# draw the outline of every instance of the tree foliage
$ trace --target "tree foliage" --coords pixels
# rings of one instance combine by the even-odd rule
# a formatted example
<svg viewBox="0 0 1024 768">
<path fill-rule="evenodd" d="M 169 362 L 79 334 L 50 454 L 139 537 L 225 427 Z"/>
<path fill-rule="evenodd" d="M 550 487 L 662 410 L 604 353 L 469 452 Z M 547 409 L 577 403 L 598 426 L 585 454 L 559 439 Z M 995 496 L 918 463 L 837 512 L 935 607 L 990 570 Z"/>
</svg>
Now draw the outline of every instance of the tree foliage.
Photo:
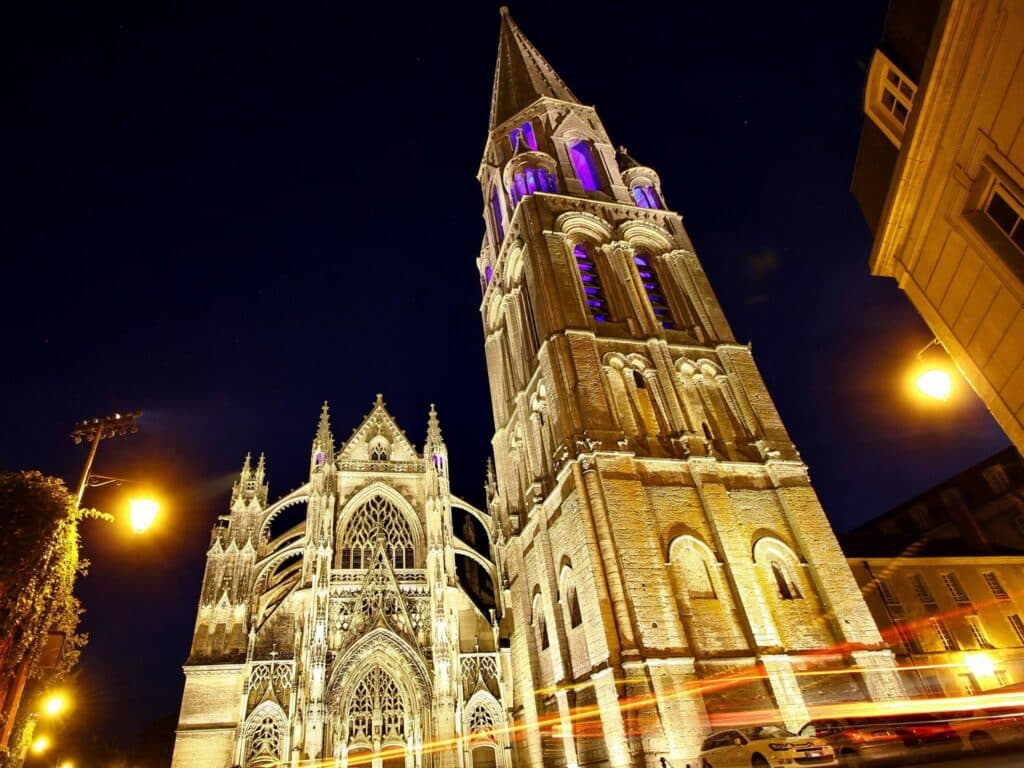
<svg viewBox="0 0 1024 768">
<path fill-rule="evenodd" d="M 61 632 L 67 637 L 59 667 L 51 672 L 58 677 L 75 665 L 86 638 L 76 632 L 82 609 L 73 594 L 75 576 L 84 570 L 85 563 L 79 559 L 79 523 L 83 518 L 103 515 L 96 511 L 79 509 L 73 496 L 60 479 L 45 476 L 37 471 L 0 472 L 0 631 L 0 690 L 8 688 L 23 663 L 27 664 L 30 678 L 39 676 L 39 658 L 49 632 Z"/>
</svg>

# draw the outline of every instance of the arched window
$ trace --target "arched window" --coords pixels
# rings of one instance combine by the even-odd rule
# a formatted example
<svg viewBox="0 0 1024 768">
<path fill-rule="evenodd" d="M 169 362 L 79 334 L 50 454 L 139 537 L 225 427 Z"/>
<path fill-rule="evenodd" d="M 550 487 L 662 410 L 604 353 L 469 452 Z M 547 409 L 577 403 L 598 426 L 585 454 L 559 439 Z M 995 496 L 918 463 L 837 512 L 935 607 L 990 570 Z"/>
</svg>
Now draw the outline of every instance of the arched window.
<svg viewBox="0 0 1024 768">
<path fill-rule="evenodd" d="M 687 535 L 674 540 L 670 553 L 671 562 L 678 568 L 677 573 L 682 582 L 680 586 L 685 590 L 690 599 L 718 599 L 709 567 L 709 560 L 713 562 L 713 555 L 706 545 L 691 536 Z"/>
<path fill-rule="evenodd" d="M 646 385 L 645 380 L 643 374 L 639 371 L 635 369 L 631 369 L 635 385 L 637 389 L 646 389 Z"/>
<path fill-rule="evenodd" d="M 575 245 L 574 256 L 588 307 L 592 315 L 597 322 L 607 322 L 610 318 L 609 310 L 602 286 L 600 276 L 589 245 L 582 243 Z"/>
<path fill-rule="evenodd" d="M 802 598 L 799 588 L 795 582 L 788 577 L 785 567 L 778 560 L 771 562 L 771 569 L 774 576 L 780 597 L 784 600 L 790 600 Z"/>
<path fill-rule="evenodd" d="M 493 716 L 486 706 L 481 703 L 474 708 L 468 719 L 469 729 L 471 737 L 490 739 L 494 737 L 495 724 Z"/>
<path fill-rule="evenodd" d="M 538 147 L 535 133 L 531 122 L 524 122 L 521 127 L 521 135 L 527 146 L 532 151 L 536 151 Z"/>
<path fill-rule="evenodd" d="M 500 199 L 498 186 L 492 187 L 491 204 L 496 236 L 499 244 L 504 240 L 505 235 L 504 222 L 504 218 Z"/>
<path fill-rule="evenodd" d="M 546 650 L 549 646 L 549 636 L 546 624 L 542 595 L 538 592 L 534 597 L 533 604 L 533 617 L 534 625 L 537 635 L 538 646 L 540 650 Z"/>
<path fill-rule="evenodd" d="M 576 175 L 584 190 L 591 191 L 600 190 L 603 186 L 601 173 L 591 144 L 583 140 L 574 140 L 569 144 L 568 151 Z"/>
<path fill-rule="evenodd" d="M 561 601 L 564 607 L 566 620 L 570 629 L 578 627 L 582 624 L 582 616 L 574 574 L 572 568 L 567 565 L 562 570 L 559 586 Z"/>
<path fill-rule="evenodd" d="M 657 272 L 649 255 L 643 252 L 639 252 L 634 255 L 633 260 L 641 279 L 641 283 L 657 320 L 666 329 L 674 328 L 675 324 Z"/>
<path fill-rule="evenodd" d="M 340 567 L 344 569 L 359 569 L 369 567 L 378 538 L 382 536 L 385 553 L 395 568 L 415 568 L 414 542 L 408 522 L 393 502 L 380 495 L 375 495 L 351 515 L 343 530 L 339 555 Z"/>
<path fill-rule="evenodd" d="M 396 682 L 385 670 L 377 665 L 370 669 L 357 686 L 349 704 L 348 715 L 349 741 L 357 743 L 373 742 L 378 737 L 383 745 L 406 742 L 405 713 L 403 702 Z"/>
<path fill-rule="evenodd" d="M 638 184 L 632 188 L 632 195 L 638 207 L 653 209 L 662 209 L 661 202 L 653 186 L 649 184 Z"/>
<path fill-rule="evenodd" d="M 257 714 L 255 719 L 248 725 L 248 757 L 245 765 L 256 767 L 279 765 L 281 760 L 282 740 L 281 724 L 272 714 L 268 713 L 261 717 Z"/>
</svg>

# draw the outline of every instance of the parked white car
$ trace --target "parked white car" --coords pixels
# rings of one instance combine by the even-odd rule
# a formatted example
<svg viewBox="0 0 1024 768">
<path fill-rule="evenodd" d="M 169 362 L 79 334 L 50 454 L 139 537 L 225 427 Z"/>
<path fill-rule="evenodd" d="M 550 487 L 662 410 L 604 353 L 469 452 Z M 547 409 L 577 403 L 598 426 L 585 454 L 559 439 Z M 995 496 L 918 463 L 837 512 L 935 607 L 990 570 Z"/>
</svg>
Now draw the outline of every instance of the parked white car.
<svg viewBox="0 0 1024 768">
<path fill-rule="evenodd" d="M 766 766 L 839 766 L 834 750 L 824 739 L 814 737 L 798 736 L 778 726 L 770 725 L 726 730 L 713 734 L 704 741 L 700 755 L 702 768 L 742 768 Z"/>
</svg>

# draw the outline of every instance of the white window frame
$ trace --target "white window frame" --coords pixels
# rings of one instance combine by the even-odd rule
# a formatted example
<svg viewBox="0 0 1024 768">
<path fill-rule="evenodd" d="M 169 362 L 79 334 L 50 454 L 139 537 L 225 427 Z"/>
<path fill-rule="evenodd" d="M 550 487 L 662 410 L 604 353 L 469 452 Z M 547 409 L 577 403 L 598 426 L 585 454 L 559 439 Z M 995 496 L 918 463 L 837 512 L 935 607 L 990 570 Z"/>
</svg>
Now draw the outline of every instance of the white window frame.
<svg viewBox="0 0 1024 768">
<path fill-rule="evenodd" d="M 971 600 L 964 589 L 957 575 L 953 572 L 946 572 L 941 576 L 944 583 L 957 604 L 970 604 Z"/>
<path fill-rule="evenodd" d="M 901 147 L 903 138 L 913 107 L 913 103 L 917 90 L 917 85 L 880 50 L 876 50 L 872 59 L 868 74 L 864 108 L 865 113 L 883 132 L 897 148 Z M 905 112 L 903 119 L 899 119 L 901 111 Z"/>
<path fill-rule="evenodd" d="M 994 571 L 983 572 L 983 577 L 993 596 L 998 600 L 1002 601 L 1009 600 L 1009 596 L 998 577 Z"/>
</svg>

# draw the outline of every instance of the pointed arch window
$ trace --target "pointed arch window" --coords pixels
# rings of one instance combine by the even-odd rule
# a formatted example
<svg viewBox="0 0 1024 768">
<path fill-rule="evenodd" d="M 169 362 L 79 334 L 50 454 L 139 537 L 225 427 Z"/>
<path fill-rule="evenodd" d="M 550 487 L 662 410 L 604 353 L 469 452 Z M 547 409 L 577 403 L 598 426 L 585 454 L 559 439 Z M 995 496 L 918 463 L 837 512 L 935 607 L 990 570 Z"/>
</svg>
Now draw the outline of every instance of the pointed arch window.
<svg viewBox="0 0 1024 768">
<path fill-rule="evenodd" d="M 280 759 L 281 747 L 281 730 L 279 724 L 275 718 L 268 714 L 258 721 L 250 724 L 249 745 L 249 757 L 246 763 L 250 766 L 277 765 Z"/>
<path fill-rule="evenodd" d="M 633 257 L 645 294 L 660 325 L 666 329 L 671 329 L 676 327 L 659 277 L 651 256 L 644 252 L 638 252 Z"/>
<path fill-rule="evenodd" d="M 394 568 L 415 568 L 415 557 L 414 542 L 409 525 L 404 516 L 394 503 L 382 496 L 376 494 L 352 514 L 344 528 L 339 553 L 340 567 L 344 569 L 360 569 L 369 567 L 378 538 L 382 538 L 384 550 Z"/>
<path fill-rule="evenodd" d="M 379 741 L 385 745 L 406 742 L 405 710 L 400 692 L 394 679 L 382 667 L 374 666 L 361 680 L 353 694 L 348 710 L 349 742 L 368 742 Z"/>
<path fill-rule="evenodd" d="M 610 318 L 608 304 L 606 300 L 599 273 L 589 245 L 581 243 L 575 246 L 574 253 L 578 272 L 582 283 L 587 305 L 591 314 L 597 322 L 607 322 Z"/>
<path fill-rule="evenodd" d="M 603 188 L 602 178 L 598 163 L 592 146 L 589 142 L 582 140 L 575 140 L 570 143 L 568 149 L 570 158 L 577 178 L 585 191 L 595 191 Z"/>
</svg>

